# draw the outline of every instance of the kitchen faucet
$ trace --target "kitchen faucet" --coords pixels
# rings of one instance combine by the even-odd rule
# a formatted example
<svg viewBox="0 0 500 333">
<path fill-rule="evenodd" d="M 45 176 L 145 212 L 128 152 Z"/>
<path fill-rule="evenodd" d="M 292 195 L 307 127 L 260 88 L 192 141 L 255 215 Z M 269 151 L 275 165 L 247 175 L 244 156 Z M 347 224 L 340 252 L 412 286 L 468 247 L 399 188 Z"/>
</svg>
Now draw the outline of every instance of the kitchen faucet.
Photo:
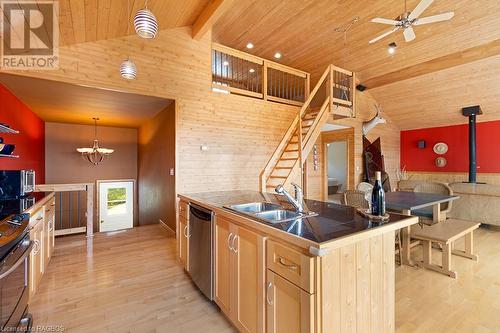
<svg viewBox="0 0 500 333">
<path fill-rule="evenodd" d="M 275 189 L 275 191 L 279 194 L 283 194 L 287 199 L 295 208 L 299 213 L 305 213 L 304 209 L 303 192 L 301 188 L 298 184 L 294 183 L 292 183 L 293 188 L 294 186 L 295 194 L 295 198 L 289 193 L 285 189 L 282 185 L 278 185 Z"/>
</svg>

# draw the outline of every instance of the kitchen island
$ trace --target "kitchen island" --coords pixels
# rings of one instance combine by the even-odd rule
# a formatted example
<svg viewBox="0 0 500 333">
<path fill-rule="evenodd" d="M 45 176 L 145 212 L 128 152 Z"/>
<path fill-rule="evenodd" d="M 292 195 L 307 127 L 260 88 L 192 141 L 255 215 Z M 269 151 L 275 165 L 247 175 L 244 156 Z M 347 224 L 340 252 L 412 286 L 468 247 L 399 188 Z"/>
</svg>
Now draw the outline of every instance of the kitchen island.
<svg viewBox="0 0 500 333">
<path fill-rule="evenodd" d="M 177 235 L 179 256 L 188 274 L 190 270 L 189 256 L 190 229 L 189 220 L 189 204 L 195 204 L 214 212 L 214 300 L 224 313 L 241 332 L 394 332 L 395 276 L 395 230 L 417 223 L 417 218 L 392 213 L 389 220 L 382 224 L 365 218 L 352 207 L 305 199 L 306 210 L 316 212 L 317 216 L 277 223 L 273 223 L 228 209 L 230 205 L 262 202 L 279 205 L 288 210 L 294 210 L 283 196 L 273 194 L 248 191 L 225 191 L 180 195 Z"/>
</svg>

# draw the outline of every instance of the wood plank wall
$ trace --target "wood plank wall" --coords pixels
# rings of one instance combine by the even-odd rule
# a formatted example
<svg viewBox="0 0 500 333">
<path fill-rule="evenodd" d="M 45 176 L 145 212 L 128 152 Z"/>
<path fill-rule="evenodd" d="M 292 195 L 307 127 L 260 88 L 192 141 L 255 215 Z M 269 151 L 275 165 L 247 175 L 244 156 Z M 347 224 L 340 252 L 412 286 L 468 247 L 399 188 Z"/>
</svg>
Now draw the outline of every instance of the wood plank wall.
<svg viewBox="0 0 500 333">
<path fill-rule="evenodd" d="M 335 124 L 342 125 L 354 128 L 354 135 L 355 165 L 354 170 L 355 186 L 363 180 L 362 137 L 361 127 L 363 122 L 372 118 L 376 112 L 374 106 L 377 102 L 369 92 L 356 92 L 356 111 L 357 117 L 354 119 L 341 119 L 328 122 Z M 391 186 L 394 190 L 397 185 L 396 175 L 395 171 L 399 167 L 400 161 L 400 132 L 398 126 L 389 118 L 387 114 L 382 115 L 387 120 L 387 124 L 379 124 L 368 134 L 367 138 L 372 141 L 379 137 L 381 138 L 382 152 L 385 157 L 385 162 L 386 170 L 389 174 L 391 182 Z M 318 146 L 318 158 L 319 166 L 317 170 L 314 170 L 312 162 L 312 156 L 308 156 L 307 177 L 307 188 L 308 192 L 307 197 L 311 199 L 321 200 L 323 195 L 322 182 L 322 172 L 324 165 L 324 161 L 322 158 L 322 149 L 321 138 L 316 143 Z"/>
<path fill-rule="evenodd" d="M 299 108 L 237 96 L 211 92 L 211 37 L 209 33 L 199 41 L 191 39 L 191 27 L 162 30 L 154 40 L 142 40 L 136 36 L 64 46 L 60 48 L 60 69 L 56 71 L 17 71 L 10 74 L 24 75 L 122 91 L 168 98 L 176 101 L 177 123 L 177 191 L 181 193 L 216 190 L 245 189 L 258 190 L 260 172 L 275 149 Z M 138 67 L 138 75 L 135 81 L 126 81 L 119 76 L 119 64 L 129 55 Z M 208 146 L 208 151 L 202 152 L 199 147 L 203 144 Z"/>
</svg>

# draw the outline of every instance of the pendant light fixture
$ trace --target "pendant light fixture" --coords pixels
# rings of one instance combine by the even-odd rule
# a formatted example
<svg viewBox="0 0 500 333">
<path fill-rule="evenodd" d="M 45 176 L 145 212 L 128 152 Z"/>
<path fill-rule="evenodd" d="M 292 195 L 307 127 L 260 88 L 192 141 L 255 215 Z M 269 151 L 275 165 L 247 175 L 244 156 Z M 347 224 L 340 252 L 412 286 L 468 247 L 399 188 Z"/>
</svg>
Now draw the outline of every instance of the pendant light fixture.
<svg viewBox="0 0 500 333">
<path fill-rule="evenodd" d="M 135 79 L 137 74 L 137 70 L 136 66 L 130 59 L 130 57 L 127 57 L 122 63 L 120 66 L 120 73 L 123 78 L 129 80 L 133 80 Z M 129 35 L 130 25 L 130 0 L 127 1 L 128 6 L 127 17 L 127 36 Z"/>
<path fill-rule="evenodd" d="M 158 30 L 158 25 L 157 20 L 155 16 L 148 8 L 147 4 L 147 0 L 145 0 L 145 8 L 138 10 L 134 18 L 134 25 L 136 33 L 142 38 L 149 39 L 155 38 Z"/>
<path fill-rule="evenodd" d="M 99 143 L 97 137 L 97 121 L 100 119 L 95 117 L 91 119 L 95 120 L 94 121 L 94 139 L 93 143 L 92 148 L 78 148 L 76 149 L 82 156 L 84 158 L 94 165 L 98 165 L 99 163 L 103 161 L 104 157 L 113 153 L 114 151 L 113 149 L 101 148 L 99 147 Z"/>
</svg>

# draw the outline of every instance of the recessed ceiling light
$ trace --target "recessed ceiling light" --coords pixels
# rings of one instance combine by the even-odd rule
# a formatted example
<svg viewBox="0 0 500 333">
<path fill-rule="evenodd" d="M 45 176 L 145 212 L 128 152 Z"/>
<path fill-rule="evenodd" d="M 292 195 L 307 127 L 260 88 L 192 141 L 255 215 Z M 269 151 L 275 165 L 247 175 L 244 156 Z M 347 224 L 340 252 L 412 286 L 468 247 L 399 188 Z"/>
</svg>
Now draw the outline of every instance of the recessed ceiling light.
<svg viewBox="0 0 500 333">
<path fill-rule="evenodd" d="M 224 66 L 228 66 L 229 64 L 229 62 L 228 61 L 224 61 L 223 64 Z"/>
<path fill-rule="evenodd" d="M 395 42 L 391 42 L 393 43 L 388 44 L 388 53 L 392 55 L 393 54 L 397 51 L 396 50 L 397 46 Z"/>
<path fill-rule="evenodd" d="M 247 42 L 246 48 L 251 49 L 255 46 L 250 42 L 248 44 Z"/>
<path fill-rule="evenodd" d="M 250 69 L 249 70 L 250 73 L 254 73 L 255 71 L 256 70 L 252 68 Z"/>
<path fill-rule="evenodd" d="M 279 59 L 282 57 L 281 53 L 280 52 L 276 52 L 274 55 L 274 58 Z"/>
</svg>

